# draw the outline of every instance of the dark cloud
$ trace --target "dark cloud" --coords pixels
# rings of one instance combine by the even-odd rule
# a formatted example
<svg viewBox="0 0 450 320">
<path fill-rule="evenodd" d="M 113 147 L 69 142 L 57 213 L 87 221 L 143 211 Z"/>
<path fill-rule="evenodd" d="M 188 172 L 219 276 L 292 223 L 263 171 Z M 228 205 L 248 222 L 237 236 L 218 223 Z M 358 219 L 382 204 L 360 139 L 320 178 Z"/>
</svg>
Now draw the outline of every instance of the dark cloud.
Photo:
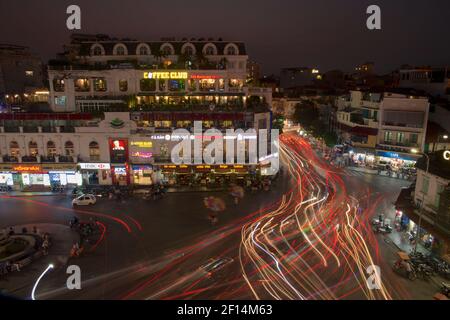
<svg viewBox="0 0 450 320">
<path fill-rule="evenodd" d="M 163 36 L 186 37 L 221 37 L 231 40 L 242 40 L 246 42 L 250 56 L 262 64 L 265 72 L 278 72 L 279 68 L 286 66 L 316 66 L 323 70 L 334 68 L 349 70 L 356 64 L 369 60 L 375 61 L 378 72 L 387 72 L 403 63 L 441 65 L 450 65 L 450 43 L 448 35 L 450 24 L 448 17 L 450 10 L 450 0 L 286 0 L 193 0 L 189 1 L 183 0 L 129 0 L 125 1 L 103 0 L 16 0 L 0 2 L 0 41 L 29 45 L 45 59 L 54 56 L 68 40 L 70 32 L 65 28 L 66 6 L 77 3 L 82 9 L 82 33 L 106 33 L 119 36 L 153 40 Z M 366 9 L 369 4 L 378 4 L 382 10 L 382 31 L 370 31 L 365 28 Z"/>
</svg>

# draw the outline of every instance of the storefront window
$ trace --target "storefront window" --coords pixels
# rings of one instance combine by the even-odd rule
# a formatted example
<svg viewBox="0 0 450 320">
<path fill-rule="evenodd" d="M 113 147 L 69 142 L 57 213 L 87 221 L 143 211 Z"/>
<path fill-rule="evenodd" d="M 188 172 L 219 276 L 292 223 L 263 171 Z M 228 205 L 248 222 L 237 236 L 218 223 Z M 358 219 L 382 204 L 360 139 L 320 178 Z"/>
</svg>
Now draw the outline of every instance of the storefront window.
<svg viewBox="0 0 450 320">
<path fill-rule="evenodd" d="M 222 79 L 219 79 L 218 82 L 218 86 L 219 90 L 224 90 L 225 88 L 225 81 L 222 77 Z"/>
<path fill-rule="evenodd" d="M 159 91 L 166 91 L 166 80 L 161 79 L 157 82 L 159 82 Z"/>
<path fill-rule="evenodd" d="M 181 91 L 185 89 L 185 81 L 183 80 L 169 80 L 168 83 L 169 87 L 169 91 Z"/>
<path fill-rule="evenodd" d="M 191 91 L 196 91 L 196 81 L 193 79 L 189 79 L 188 82 L 188 90 Z"/>
<path fill-rule="evenodd" d="M 211 91 L 215 90 L 215 82 L 217 82 L 213 79 L 202 79 L 198 81 L 200 82 L 199 83 L 200 91 Z"/>
<path fill-rule="evenodd" d="M 75 91 L 80 92 L 86 92 L 90 91 L 90 84 L 89 79 L 85 78 L 79 78 L 74 80 Z"/>
<path fill-rule="evenodd" d="M 152 79 L 141 79 L 140 82 L 140 90 L 143 91 L 155 91 L 156 89 L 156 80 Z"/>
<path fill-rule="evenodd" d="M 122 92 L 124 92 L 128 90 L 128 84 L 127 80 L 119 80 L 119 90 Z"/>
<path fill-rule="evenodd" d="M 229 82 L 229 87 L 234 88 L 242 88 L 243 84 L 243 81 L 240 79 L 230 79 Z"/>
<path fill-rule="evenodd" d="M 64 92 L 65 90 L 65 84 L 64 79 L 59 79 L 55 78 L 54 80 L 53 78 L 53 88 L 55 92 Z"/>
<path fill-rule="evenodd" d="M 99 144 L 96 142 L 91 142 L 89 145 L 89 151 L 90 159 L 91 161 L 95 161 L 100 159 L 100 151 Z"/>
<path fill-rule="evenodd" d="M 93 80 L 94 90 L 97 92 L 103 92 L 107 91 L 107 84 L 105 79 L 103 78 L 94 78 Z"/>
</svg>

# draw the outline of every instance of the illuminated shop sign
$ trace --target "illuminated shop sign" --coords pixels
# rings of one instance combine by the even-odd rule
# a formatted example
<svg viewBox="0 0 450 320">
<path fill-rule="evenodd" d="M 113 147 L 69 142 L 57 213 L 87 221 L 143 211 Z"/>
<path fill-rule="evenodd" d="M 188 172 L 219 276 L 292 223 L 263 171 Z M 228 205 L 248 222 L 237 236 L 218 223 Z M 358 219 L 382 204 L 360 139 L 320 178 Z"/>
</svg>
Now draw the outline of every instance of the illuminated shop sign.
<svg viewBox="0 0 450 320">
<path fill-rule="evenodd" d="M 128 158 L 128 140 L 126 139 L 110 139 L 109 146 L 110 144 L 110 153 L 111 163 L 123 163 L 127 162 Z"/>
<path fill-rule="evenodd" d="M 142 148 L 152 148 L 152 144 L 154 144 L 150 141 L 133 141 L 130 143 L 132 147 L 133 146 L 134 146 Z"/>
<path fill-rule="evenodd" d="M 206 79 L 220 79 L 224 77 L 217 75 L 203 75 L 197 74 L 193 74 L 189 76 L 191 77 L 189 78 L 194 79 L 199 79 L 197 80 Z"/>
<path fill-rule="evenodd" d="M 16 165 L 18 166 L 13 166 L 12 169 L 13 171 L 24 172 L 38 172 L 42 170 L 41 166 L 37 165 L 26 166 L 22 165 Z"/>
<path fill-rule="evenodd" d="M 444 151 L 443 156 L 444 160 L 450 161 L 450 152 L 449 150 L 445 150 L 447 151 Z"/>
<path fill-rule="evenodd" d="M 109 170 L 110 168 L 110 164 L 108 163 L 79 163 L 80 169 L 89 170 Z"/>
<path fill-rule="evenodd" d="M 114 169 L 114 173 L 117 175 L 127 175 L 127 172 L 126 167 L 115 167 Z"/>
<path fill-rule="evenodd" d="M 137 152 L 132 152 L 131 155 L 132 157 L 145 158 L 151 158 L 153 154 L 151 153 L 153 152 L 145 152 L 135 151 Z"/>
<path fill-rule="evenodd" d="M 144 72 L 144 78 L 147 79 L 187 79 L 188 77 L 188 73 L 186 72 Z"/>
</svg>

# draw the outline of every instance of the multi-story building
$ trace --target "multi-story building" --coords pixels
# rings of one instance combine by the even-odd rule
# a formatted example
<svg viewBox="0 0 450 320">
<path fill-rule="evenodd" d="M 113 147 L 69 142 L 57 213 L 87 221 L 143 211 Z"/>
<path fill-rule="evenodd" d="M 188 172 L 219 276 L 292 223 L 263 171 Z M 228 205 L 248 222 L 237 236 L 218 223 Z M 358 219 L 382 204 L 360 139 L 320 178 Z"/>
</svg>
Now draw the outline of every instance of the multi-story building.
<svg viewBox="0 0 450 320">
<path fill-rule="evenodd" d="M 195 121 L 201 121 L 204 130 L 213 127 L 223 132 L 227 129 L 269 129 L 271 125 L 271 114 L 266 107 L 253 108 L 252 111 L 240 109 L 231 110 L 223 108 L 215 112 L 198 106 L 194 109 L 178 111 L 126 112 L 103 113 L 103 119 L 94 118 L 90 113 L 41 113 L 37 114 L 23 113 L 0 113 L 0 184 L 10 185 L 16 189 L 33 188 L 45 188 L 57 183 L 73 185 L 88 184 L 125 185 L 129 184 L 146 185 L 161 181 L 170 184 L 186 182 L 191 179 L 206 176 L 211 180 L 222 178 L 226 173 L 231 181 L 250 175 L 264 174 L 264 159 L 257 164 L 215 165 L 198 164 L 194 165 L 174 165 L 171 160 L 172 149 L 181 140 L 171 135 L 174 128 L 184 128 L 191 132 Z M 202 135 L 202 150 L 209 143 Z M 243 135 L 246 150 L 247 158 L 249 143 Z M 224 147 L 223 152 L 226 160 L 228 150 Z M 253 133 L 247 139 L 257 139 Z"/>
<path fill-rule="evenodd" d="M 248 60 L 247 65 L 247 81 L 250 83 L 255 84 L 259 84 L 259 80 L 261 77 L 261 68 L 260 64 L 252 60 Z"/>
<path fill-rule="evenodd" d="M 42 62 L 39 58 L 31 53 L 29 47 L 9 44 L 0 44 L 0 102 L 3 101 L 8 105 L 21 104 L 28 101 L 35 102 L 48 102 L 48 91 L 44 86 L 44 79 Z"/>
<path fill-rule="evenodd" d="M 447 100 L 450 96 L 450 70 L 446 67 L 433 68 L 431 67 L 420 67 L 416 68 L 410 67 L 399 69 L 399 87 L 404 88 L 412 88 L 418 90 L 422 90 L 435 97 L 446 98 Z"/>
<path fill-rule="evenodd" d="M 428 121 L 429 107 L 428 97 L 388 92 L 384 94 L 380 107 L 379 125 L 376 155 L 383 160 L 390 162 L 397 166 L 405 164 L 413 165 L 417 159 L 417 153 L 422 153 L 425 149 L 425 141 Z"/>
<path fill-rule="evenodd" d="M 442 255 L 449 253 L 450 240 L 450 151 L 441 150 L 433 153 L 428 154 L 428 162 L 427 157 L 423 157 L 418 160 L 416 165 L 417 169 L 417 177 L 415 185 L 411 188 L 407 189 L 403 189 L 397 201 L 397 209 L 400 210 L 412 220 L 409 227 L 417 232 L 419 222 L 421 228 L 420 233 L 421 239 L 428 238 L 427 234 L 431 233 L 432 237 L 437 238 L 437 246 L 434 247 Z"/>
<path fill-rule="evenodd" d="M 351 91 L 349 95 L 339 97 L 336 101 L 337 108 L 336 115 L 336 127 L 342 141 L 353 146 L 356 159 L 360 158 L 367 163 L 365 158 L 369 157 L 370 163 L 379 162 L 391 164 L 396 167 L 404 165 L 412 166 L 418 158 L 417 153 L 424 152 L 429 109 L 428 98 L 404 93 Z"/>
<path fill-rule="evenodd" d="M 110 109 L 114 106 L 121 105 L 138 110 L 142 107 L 195 106 L 246 106 L 247 99 L 254 96 L 267 103 L 271 104 L 271 90 L 267 88 L 257 88 L 246 86 L 248 57 L 244 43 L 235 41 L 195 39 L 177 41 L 173 39 L 164 39 L 156 41 L 117 40 L 104 35 L 98 36 L 74 35 L 62 61 L 52 63 L 49 67 L 50 97 L 50 105 L 53 111 L 58 112 L 78 111 L 89 112 Z"/>
</svg>

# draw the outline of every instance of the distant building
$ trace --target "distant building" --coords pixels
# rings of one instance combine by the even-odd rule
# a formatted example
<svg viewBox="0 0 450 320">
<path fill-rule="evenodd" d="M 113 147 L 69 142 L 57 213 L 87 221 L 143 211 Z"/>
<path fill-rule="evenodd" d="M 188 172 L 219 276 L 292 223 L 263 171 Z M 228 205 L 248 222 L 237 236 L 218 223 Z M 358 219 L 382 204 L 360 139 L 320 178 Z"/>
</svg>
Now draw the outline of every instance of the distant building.
<svg viewBox="0 0 450 320">
<path fill-rule="evenodd" d="M 424 91 L 433 96 L 448 99 L 450 98 L 450 71 L 448 67 L 440 67 L 436 68 L 428 67 L 419 67 L 415 68 L 411 67 L 402 67 L 404 68 L 399 70 L 399 87 L 404 88 L 411 88 Z"/>
<path fill-rule="evenodd" d="M 247 65 L 247 80 L 250 84 L 255 85 L 259 85 L 259 80 L 261 76 L 261 69 L 260 64 L 252 60 L 248 60 Z"/>
<path fill-rule="evenodd" d="M 21 104 L 26 101 L 42 101 L 46 102 L 48 99 L 48 91 L 44 87 L 44 83 L 43 66 L 40 58 L 31 53 L 28 47 L 9 44 L 0 44 L 0 100 L 12 105 L 17 104 Z"/>
<path fill-rule="evenodd" d="M 314 81 L 321 78 L 321 76 L 318 69 L 314 68 L 304 67 L 294 67 L 292 68 L 282 68 L 280 76 L 280 88 L 286 89 L 305 86 L 312 85 Z"/>
</svg>

